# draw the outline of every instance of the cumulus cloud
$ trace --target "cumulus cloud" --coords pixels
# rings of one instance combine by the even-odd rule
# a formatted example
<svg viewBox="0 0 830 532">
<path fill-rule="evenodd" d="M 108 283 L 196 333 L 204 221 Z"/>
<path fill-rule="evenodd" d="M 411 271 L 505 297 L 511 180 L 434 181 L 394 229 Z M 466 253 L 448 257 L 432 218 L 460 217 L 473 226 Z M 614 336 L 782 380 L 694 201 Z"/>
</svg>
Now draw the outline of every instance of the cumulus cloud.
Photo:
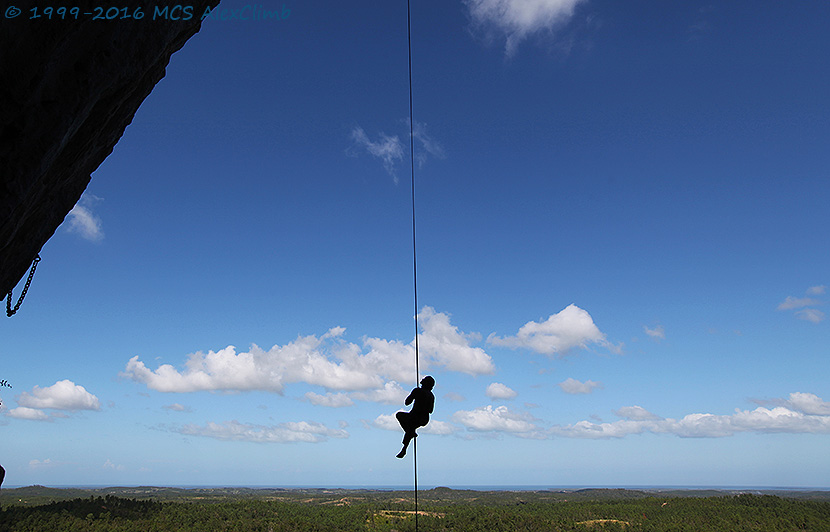
<svg viewBox="0 0 830 532">
<path fill-rule="evenodd" d="M 599 345 L 614 351 L 619 350 L 607 341 L 605 336 L 594 323 L 589 313 L 575 305 L 571 304 L 560 312 L 552 315 L 545 322 L 537 322 L 531 321 L 522 326 L 515 336 L 501 338 L 491 333 L 487 341 L 493 345 L 515 348 L 526 348 L 548 356 L 558 355 L 562 356 L 575 348 L 586 348 L 591 344 Z"/>
<path fill-rule="evenodd" d="M 49 387 L 43 388 L 35 385 L 31 393 L 23 392 L 16 401 L 22 407 L 37 409 L 50 409 L 76 411 L 81 410 L 100 410 L 100 403 L 97 397 L 86 390 L 83 386 L 77 385 L 69 380 L 62 380 Z"/>
<path fill-rule="evenodd" d="M 243 391 L 258 390 L 282 393 L 286 383 L 303 382 L 334 390 L 357 390 L 383 386 L 383 382 L 379 375 L 370 373 L 346 361 L 351 359 L 354 345 L 324 345 L 327 341 L 343 334 L 343 328 L 333 328 L 319 338 L 313 335 L 299 338 L 283 346 L 276 345 L 267 351 L 254 344 L 248 352 L 237 353 L 233 345 L 215 352 L 211 350 L 207 353 L 198 352 L 189 356 L 182 372 L 167 363 L 152 371 L 136 356 L 130 359 L 122 375 L 146 384 L 150 389 L 165 392 L 224 391 Z"/>
<path fill-rule="evenodd" d="M 330 392 L 354 392 L 352 399 L 382 402 L 399 402 L 406 392 L 395 381 L 406 381 L 415 375 L 414 339 L 410 344 L 376 338 L 364 338 L 362 347 L 342 340 L 345 329 L 336 326 L 320 337 L 312 335 L 301 337 L 283 346 L 276 345 L 267 351 L 253 344 L 248 352 L 238 352 L 232 345 L 218 351 L 200 352 L 189 355 L 182 369 L 165 363 L 152 371 L 136 355 L 128 361 L 123 376 L 145 384 L 152 389 L 163 392 L 227 391 L 266 391 L 282 393 L 286 385 L 300 382 L 321 387 Z M 491 357 L 482 349 L 470 345 L 477 335 L 464 334 L 451 324 L 447 315 L 425 306 L 419 314 L 419 340 L 422 372 L 433 366 L 472 375 L 491 373 L 495 370 Z M 323 401 L 318 393 L 313 400 Z"/>
<path fill-rule="evenodd" d="M 830 404 L 811 394 L 797 392 L 790 395 L 789 400 L 778 400 L 781 406 L 770 408 L 761 406 L 753 410 L 736 410 L 732 415 L 722 415 L 707 413 L 697 413 L 689 414 L 680 419 L 663 418 L 653 414 L 638 406 L 624 407 L 615 412 L 624 419 L 615 422 L 599 423 L 581 421 L 571 425 L 553 427 L 546 432 L 551 436 L 598 439 L 619 438 L 640 433 L 669 434 L 685 438 L 712 438 L 725 437 L 744 432 L 767 433 L 801 433 L 830 434 Z"/>
<path fill-rule="evenodd" d="M 450 423 L 431 419 L 427 425 L 418 429 L 418 434 L 448 435 L 457 432 L 459 429 Z M 364 426 L 403 433 L 402 428 L 394 415 L 386 414 L 381 414 L 374 420 L 370 422 L 364 420 Z"/>
<path fill-rule="evenodd" d="M 85 239 L 95 242 L 101 241 L 104 237 L 101 219 L 93 213 L 93 205 L 103 199 L 88 193 L 84 193 L 78 202 L 69 213 L 67 217 L 67 230 L 80 236 Z"/>
<path fill-rule="evenodd" d="M 824 401 L 814 394 L 808 393 L 796 392 L 790 394 L 789 399 L 783 402 L 783 406 L 795 411 L 810 415 L 830 416 L 830 403 Z"/>
<path fill-rule="evenodd" d="M 557 385 L 566 393 L 571 394 L 588 394 L 592 393 L 594 389 L 600 389 L 603 387 L 602 383 L 589 380 L 585 381 L 584 383 L 572 378 L 569 378 Z"/>
<path fill-rule="evenodd" d="M 661 325 L 659 325 L 652 329 L 651 329 L 644 325 L 644 330 L 647 335 L 653 338 L 658 339 L 665 339 L 665 328 Z"/>
<path fill-rule="evenodd" d="M 231 441 L 246 441 L 260 443 L 285 443 L 298 442 L 315 443 L 325 441 L 331 438 L 349 438 L 348 432 L 342 429 L 335 429 L 327 427 L 321 423 L 304 421 L 298 422 L 289 422 L 268 426 L 241 423 L 235 420 L 222 423 L 209 422 L 204 426 L 191 424 L 171 429 L 175 432 L 185 435 L 207 437 L 220 440 Z"/>
<path fill-rule="evenodd" d="M 477 335 L 469 335 L 459 332 L 457 327 L 451 325 L 448 314 L 435 312 L 431 307 L 426 307 L 418 314 L 419 324 L 423 331 L 419 336 L 419 342 L 420 352 L 427 355 L 432 364 L 442 366 L 447 370 L 461 372 L 471 375 L 490 374 L 495 371 L 495 367 L 490 356 L 483 349 L 471 347 L 470 342 L 475 340 Z"/>
<path fill-rule="evenodd" d="M 8 411 L 6 415 L 13 418 L 40 421 L 51 421 L 52 418 L 47 414 L 41 410 L 27 407 L 18 407 Z"/>
<path fill-rule="evenodd" d="M 435 420 L 431 420 L 427 426 L 419 429 L 419 432 L 436 435 L 449 435 L 459 431 L 460 429 L 452 424 L 447 422 Z"/>
<path fill-rule="evenodd" d="M 403 402 L 409 393 L 401 387 L 396 381 L 391 381 L 384 384 L 384 388 L 360 392 L 354 392 L 350 395 L 355 399 L 365 401 L 392 404 L 399 404 Z"/>
<path fill-rule="evenodd" d="M 540 430 L 529 414 L 510 411 L 505 405 L 494 408 L 490 405 L 472 410 L 468 411 L 461 410 L 455 413 L 452 418 L 455 422 L 465 426 L 469 431 L 484 432 L 532 433 Z"/>
<path fill-rule="evenodd" d="M 514 54 L 520 42 L 533 34 L 544 31 L 550 32 L 561 27 L 573 17 L 575 7 L 584 0 L 464 0 L 474 27 L 490 35 L 494 35 L 505 40 L 505 52 L 509 57 Z"/>
<path fill-rule="evenodd" d="M 659 417 L 643 408 L 639 406 L 635 405 L 621 408 L 613 412 L 620 418 L 631 420 L 639 420 L 637 421 L 659 419 Z"/>
<path fill-rule="evenodd" d="M 594 421 L 585 420 L 567 425 L 554 425 L 547 428 L 539 425 L 538 420 L 526 412 L 511 411 L 507 406 L 494 407 L 489 405 L 470 410 L 458 410 L 451 418 L 453 423 L 431 421 L 427 427 L 418 430 L 438 434 L 450 434 L 459 432 L 459 426 L 466 428 L 469 436 L 478 433 L 489 438 L 495 433 L 505 433 L 524 438 L 550 439 L 559 437 L 593 439 L 617 439 L 644 433 L 672 435 L 683 438 L 717 438 L 728 437 L 738 433 L 779 433 L 830 434 L 830 403 L 811 393 L 794 392 L 786 399 L 774 399 L 752 410 L 735 409 L 733 414 L 691 413 L 678 419 L 662 417 L 638 405 L 620 407 L 613 413 L 621 419 L 611 422 L 603 422 L 598 416 L 591 416 Z M 363 421 L 365 426 L 400 432 L 400 426 L 393 415 L 380 415 L 373 421 Z"/>
<path fill-rule="evenodd" d="M 489 398 L 494 399 L 511 399 L 515 398 L 518 394 L 514 390 L 501 383 L 495 382 L 490 384 L 487 388 L 485 393 Z"/>
<path fill-rule="evenodd" d="M 354 144 L 346 153 L 350 155 L 356 155 L 356 152 L 364 150 L 374 157 L 381 160 L 385 169 L 397 185 L 398 179 L 395 170 L 396 162 L 403 160 L 404 152 L 402 143 L 397 136 L 388 136 L 380 132 L 380 138 L 376 141 L 371 141 L 368 136 L 362 128 L 358 126 L 353 129 L 350 134 L 350 138 Z"/>
<path fill-rule="evenodd" d="M 338 393 L 334 394 L 329 392 L 323 395 L 312 392 L 307 392 L 304 397 L 312 404 L 316 406 L 324 406 L 334 408 L 338 408 L 352 406 L 354 403 L 348 395 L 343 393 Z"/>
<path fill-rule="evenodd" d="M 801 297 L 787 296 L 783 302 L 778 305 L 777 309 L 780 311 L 787 311 L 794 310 L 795 316 L 799 319 L 814 323 L 818 323 L 824 320 L 825 313 L 813 307 L 824 304 L 822 301 L 813 297 Z M 826 285 L 817 285 L 808 288 L 806 291 L 807 296 L 818 296 L 824 294 L 826 290 Z"/>
<path fill-rule="evenodd" d="M 374 420 L 370 422 L 366 422 L 366 425 L 370 427 L 381 428 L 379 429 L 394 431 L 402 431 L 401 427 L 399 423 L 394 415 L 386 414 L 381 414 Z"/>
</svg>

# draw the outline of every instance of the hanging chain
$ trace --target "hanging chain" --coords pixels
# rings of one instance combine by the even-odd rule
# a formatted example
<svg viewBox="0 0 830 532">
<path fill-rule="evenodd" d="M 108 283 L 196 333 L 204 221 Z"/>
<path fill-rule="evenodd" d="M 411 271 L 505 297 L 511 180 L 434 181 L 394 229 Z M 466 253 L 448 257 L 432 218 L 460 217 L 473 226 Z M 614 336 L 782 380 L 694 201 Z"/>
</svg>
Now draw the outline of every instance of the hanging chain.
<svg viewBox="0 0 830 532">
<path fill-rule="evenodd" d="M 34 259 L 27 279 L 18 301 L 12 309 L 11 305 L 12 295 L 12 289 L 8 292 L 6 300 L 6 312 L 8 317 L 13 316 L 19 309 L 26 295 L 31 283 L 38 264 L 41 259 L 38 253 Z"/>
</svg>

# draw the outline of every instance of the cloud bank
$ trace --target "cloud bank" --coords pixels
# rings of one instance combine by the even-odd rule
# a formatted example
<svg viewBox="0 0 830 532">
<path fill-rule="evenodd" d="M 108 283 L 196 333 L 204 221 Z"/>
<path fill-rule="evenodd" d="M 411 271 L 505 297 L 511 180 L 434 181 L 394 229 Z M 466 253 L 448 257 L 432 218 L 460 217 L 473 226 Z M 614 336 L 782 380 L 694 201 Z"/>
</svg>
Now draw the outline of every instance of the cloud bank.
<svg viewBox="0 0 830 532">
<path fill-rule="evenodd" d="M 346 406 L 347 399 L 383 402 L 399 402 L 407 394 L 396 382 L 410 380 L 415 373 L 414 341 L 408 344 L 376 338 L 364 338 L 362 346 L 343 341 L 344 327 L 335 327 L 319 337 L 313 335 L 301 337 L 285 345 L 276 345 L 267 351 L 253 344 L 248 352 L 238 352 L 232 345 L 218 351 L 200 352 L 189 355 L 182 369 L 165 364 L 152 371 L 136 355 L 130 359 L 121 375 L 141 383 L 156 391 L 181 393 L 201 391 L 266 391 L 283 394 L 286 384 L 303 383 L 323 387 L 330 395 L 313 394 L 305 396 L 311 403 L 327 406 Z M 469 345 L 477 336 L 462 333 L 450 323 L 449 316 L 426 306 L 419 314 L 419 324 L 422 331 L 419 335 L 421 371 L 437 368 L 474 375 L 493 373 L 495 369 L 492 359 L 483 349 Z M 350 393 L 349 397 L 331 394 Z"/>
<path fill-rule="evenodd" d="M 663 418 L 638 406 L 624 407 L 614 412 L 623 419 L 609 423 L 597 423 L 583 421 L 570 425 L 552 427 L 549 432 L 551 436 L 598 439 L 620 438 L 633 434 L 651 433 L 658 434 L 670 434 L 685 438 L 719 438 L 745 432 L 764 433 L 803 433 L 830 434 L 830 404 L 813 394 L 797 392 L 790 394 L 789 400 L 778 400 L 779 406 L 768 408 L 761 406 L 753 410 L 736 410 L 732 415 L 720 415 L 704 413 L 689 414 L 680 419 Z"/>
<path fill-rule="evenodd" d="M 683 438 L 721 438 L 746 433 L 830 434 L 830 404 L 812 393 L 794 392 L 786 399 L 777 399 L 765 402 L 770 404 L 750 410 L 735 409 L 734 414 L 691 413 L 679 419 L 661 417 L 638 405 L 621 407 L 613 412 L 620 420 L 609 422 L 580 421 L 569 425 L 556 425 L 545 427 L 535 418 L 527 412 L 512 410 L 506 406 L 487 405 L 470 410 L 458 410 L 451 417 L 452 422 L 434 421 L 419 431 L 444 435 L 455 434 L 464 438 L 487 437 L 503 434 L 536 439 L 571 438 L 586 439 L 618 439 L 633 435 L 649 433 L 672 435 Z M 365 426 L 397 431 L 401 430 L 393 415 L 382 415 L 372 422 L 364 422 Z"/>
<path fill-rule="evenodd" d="M 209 422 L 204 426 L 190 424 L 170 429 L 183 435 L 205 437 L 228 441 L 243 441 L 259 443 L 290 443 L 295 442 L 316 443 L 328 440 L 330 438 L 349 438 L 348 432 L 342 429 L 335 429 L 327 427 L 321 423 L 304 421 L 298 422 L 289 422 L 268 426 L 241 423 L 235 420 L 222 423 Z"/>
</svg>

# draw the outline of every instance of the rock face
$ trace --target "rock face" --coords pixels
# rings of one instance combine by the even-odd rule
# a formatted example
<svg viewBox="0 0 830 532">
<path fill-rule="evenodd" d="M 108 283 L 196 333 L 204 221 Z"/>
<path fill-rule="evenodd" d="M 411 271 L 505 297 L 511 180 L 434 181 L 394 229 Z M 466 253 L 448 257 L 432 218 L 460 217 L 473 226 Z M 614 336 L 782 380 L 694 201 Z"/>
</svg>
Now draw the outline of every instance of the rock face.
<svg viewBox="0 0 830 532">
<path fill-rule="evenodd" d="M 47 5 L 22 0 L 14 3 L 23 11 L 17 18 L 8 19 L 4 10 L 0 17 L 0 295 L 5 296 L 26 273 L 34 258 L 77 202 L 90 181 L 90 175 L 112 151 L 140 105 L 163 76 L 172 54 L 200 29 L 201 15 L 207 7 L 215 7 L 220 0 L 192 0 L 193 15 L 190 20 L 153 19 L 153 2 L 124 2 L 131 14 L 139 4 L 145 16 L 139 20 L 93 20 L 95 4 L 85 1 L 74 2 L 81 12 L 77 20 L 28 19 L 30 7 Z"/>
</svg>

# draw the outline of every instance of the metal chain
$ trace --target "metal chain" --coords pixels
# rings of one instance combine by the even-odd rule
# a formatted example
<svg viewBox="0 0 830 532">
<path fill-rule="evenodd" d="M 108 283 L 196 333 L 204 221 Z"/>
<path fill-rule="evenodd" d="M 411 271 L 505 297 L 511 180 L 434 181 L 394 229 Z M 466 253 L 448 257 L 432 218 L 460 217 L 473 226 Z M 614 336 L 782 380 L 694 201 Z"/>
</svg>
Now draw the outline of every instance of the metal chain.
<svg viewBox="0 0 830 532">
<path fill-rule="evenodd" d="M 38 263 L 41 259 L 38 253 L 34 259 L 27 279 L 25 285 L 17 302 L 13 308 L 11 307 L 12 293 L 12 289 L 8 292 L 6 300 L 6 312 L 8 317 L 13 316 L 19 309 L 26 295 L 32 281 Z"/>
</svg>

